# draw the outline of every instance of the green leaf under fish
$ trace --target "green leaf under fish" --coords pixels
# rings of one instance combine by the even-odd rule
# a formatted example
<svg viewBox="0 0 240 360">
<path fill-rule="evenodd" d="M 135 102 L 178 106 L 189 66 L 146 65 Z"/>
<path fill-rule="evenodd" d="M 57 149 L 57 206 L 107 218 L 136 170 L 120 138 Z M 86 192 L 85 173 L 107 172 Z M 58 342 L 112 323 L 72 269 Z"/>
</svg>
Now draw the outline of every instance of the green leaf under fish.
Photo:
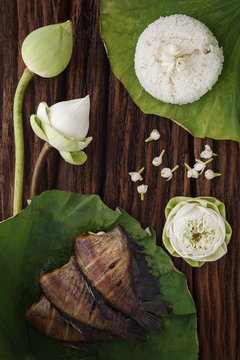
<svg viewBox="0 0 240 360">
<path fill-rule="evenodd" d="M 198 356 L 198 346 L 196 332 L 196 308 L 187 287 L 185 276 L 175 269 L 169 257 L 162 248 L 155 245 L 156 239 L 154 230 L 150 228 L 147 233 L 136 220 L 120 209 L 115 212 L 107 207 L 97 195 L 81 195 L 73 193 L 51 190 L 33 198 L 29 206 L 16 216 L 0 223 L 0 360 L 61 360 L 65 359 L 78 360 L 84 354 L 79 350 L 75 350 L 64 346 L 30 328 L 26 323 L 24 317 L 26 309 L 32 305 L 37 299 L 39 294 L 38 281 L 39 274 L 44 266 L 55 268 L 61 266 L 68 260 L 72 250 L 73 239 L 79 234 L 90 231 L 95 232 L 102 230 L 106 231 L 119 224 L 124 227 L 135 240 L 145 248 L 148 263 L 159 280 L 162 293 L 162 298 L 170 302 L 173 310 L 172 314 L 164 319 L 164 329 L 156 335 L 151 335 L 145 344 L 136 345 L 121 341 L 106 342 L 96 348 L 99 354 L 97 357 L 89 357 L 85 359 L 112 360 L 158 360 L 196 360 Z"/>
<path fill-rule="evenodd" d="M 157 115 L 171 119 L 195 136 L 200 137 L 210 137 L 216 139 L 230 139 L 240 142 L 240 84 L 239 80 L 240 74 L 240 50 L 240 4 L 239 0 L 196 0 L 192 2 L 186 0 L 102 0 L 101 9 L 101 35 L 104 42 L 111 66 L 116 77 L 123 83 L 133 100 L 144 113 Z M 183 105 L 175 105 L 164 103 L 154 98 L 143 89 L 136 76 L 134 68 L 134 61 L 135 49 L 138 38 L 146 27 L 161 16 L 168 16 L 173 14 L 184 14 L 195 18 L 207 25 L 216 37 L 224 53 L 224 60 L 223 71 L 214 87 L 199 100 L 191 104 Z"/>
</svg>

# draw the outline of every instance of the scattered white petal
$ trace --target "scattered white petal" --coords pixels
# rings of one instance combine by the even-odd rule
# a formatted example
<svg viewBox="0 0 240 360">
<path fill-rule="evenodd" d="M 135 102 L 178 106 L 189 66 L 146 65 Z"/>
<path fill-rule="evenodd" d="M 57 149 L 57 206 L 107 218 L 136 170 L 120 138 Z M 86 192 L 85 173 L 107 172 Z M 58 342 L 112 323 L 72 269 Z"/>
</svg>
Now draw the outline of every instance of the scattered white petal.
<svg viewBox="0 0 240 360">
<path fill-rule="evenodd" d="M 210 159 L 212 157 L 213 153 L 213 152 L 210 147 L 209 145 L 205 145 L 205 150 L 201 152 L 200 157 L 206 159 Z"/>
<path fill-rule="evenodd" d="M 139 185 L 137 188 L 138 193 L 141 195 L 141 199 L 143 202 L 144 198 L 144 194 L 147 192 L 148 186 L 148 185 L 142 184 L 143 185 Z"/>
<path fill-rule="evenodd" d="M 155 166 L 160 166 L 162 163 L 162 159 L 165 152 L 165 149 L 163 149 L 161 153 L 158 157 L 156 157 L 152 160 L 152 164 Z"/>
<path fill-rule="evenodd" d="M 161 135 L 160 134 L 158 130 L 156 129 L 154 129 L 151 133 L 149 137 L 149 138 L 146 139 L 145 142 L 149 142 L 153 140 L 155 140 L 155 141 L 159 139 Z"/>
<path fill-rule="evenodd" d="M 197 172 L 195 169 L 189 169 L 187 172 L 187 177 L 189 178 L 193 178 L 197 179 L 199 176 L 198 170 Z"/>
<path fill-rule="evenodd" d="M 167 181 L 171 180 L 173 176 L 172 171 L 170 168 L 163 168 L 161 171 L 161 175 L 162 177 L 168 179 L 165 181 Z"/>
<path fill-rule="evenodd" d="M 210 169 L 206 171 L 205 170 L 205 174 L 204 172 L 205 177 L 207 180 L 211 180 L 216 177 L 221 176 L 221 174 L 219 173 L 215 173 Z"/>
<path fill-rule="evenodd" d="M 143 179 L 141 175 L 137 172 L 129 172 L 129 174 L 131 178 L 131 179 L 133 182 L 142 181 Z"/>
<path fill-rule="evenodd" d="M 195 159 L 196 163 L 194 165 L 194 169 L 202 174 L 202 173 L 204 170 L 206 166 L 206 164 L 202 161 L 198 159 Z"/>
</svg>

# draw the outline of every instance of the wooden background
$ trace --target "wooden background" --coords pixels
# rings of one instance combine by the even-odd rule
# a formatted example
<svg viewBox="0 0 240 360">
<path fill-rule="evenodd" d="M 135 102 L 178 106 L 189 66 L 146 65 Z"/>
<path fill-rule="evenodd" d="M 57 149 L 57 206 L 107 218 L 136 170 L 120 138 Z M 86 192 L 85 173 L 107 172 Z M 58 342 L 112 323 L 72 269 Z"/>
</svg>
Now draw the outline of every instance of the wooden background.
<svg viewBox="0 0 240 360">
<path fill-rule="evenodd" d="M 1 134 L 0 153 L 0 219 L 7 219 L 12 213 L 14 166 L 14 153 L 12 107 L 14 92 L 24 67 L 21 57 L 21 44 L 30 31 L 45 25 L 65 21 L 70 18 L 73 22 L 74 44 L 72 60 L 66 71 L 54 79 L 44 79 L 36 76 L 31 82 L 25 95 L 24 112 L 25 149 L 26 155 L 24 193 L 24 207 L 30 192 L 30 185 L 32 172 L 43 143 L 31 130 L 29 116 L 36 111 L 39 102 L 45 101 L 50 105 L 63 100 L 82 97 L 89 94 L 91 98 L 91 114 L 89 135 L 93 136 L 93 142 L 87 147 L 88 161 L 82 166 L 73 166 L 64 162 L 56 151 L 51 152 L 40 183 L 40 191 L 47 189 L 59 189 L 89 194 L 98 193 L 107 205 L 113 208 L 119 205 L 136 218 L 140 220 L 143 226 L 151 225 L 156 229 L 159 243 L 161 246 L 161 235 L 164 223 L 164 209 L 169 199 L 177 195 L 196 196 L 215 196 L 226 204 L 227 218 L 233 227 L 233 234 L 228 250 L 228 254 L 217 262 L 206 264 L 201 268 L 196 269 L 192 268 L 180 259 L 173 258 L 173 262 L 187 277 L 189 287 L 197 306 L 198 314 L 198 331 L 200 346 L 200 360 L 240 360 L 240 312 L 239 308 L 240 288 L 240 238 L 238 229 L 240 210 L 240 180 L 239 147 L 236 142 L 194 138 L 181 128 L 169 120 L 141 113 L 124 88 L 111 71 L 99 33 L 99 14 L 100 0 L 0 0 L 0 61 L 1 67 L 0 88 Z M 192 165 L 207 142 L 219 155 L 209 167 L 224 175 L 209 182 L 203 176 L 196 180 L 186 178 L 186 171 L 182 165 L 185 160 Z M 164 147 L 166 151 L 163 165 L 173 167 L 177 162 L 180 166 L 172 180 L 167 183 L 160 175 L 160 170 L 151 166 L 151 161 Z M 142 167 L 146 167 L 144 182 L 150 186 L 144 202 L 141 202 L 136 189 L 137 185 L 131 182 L 128 173 Z M 144 140 L 154 128 L 160 129 L 161 137 L 159 141 L 145 144 Z"/>
</svg>

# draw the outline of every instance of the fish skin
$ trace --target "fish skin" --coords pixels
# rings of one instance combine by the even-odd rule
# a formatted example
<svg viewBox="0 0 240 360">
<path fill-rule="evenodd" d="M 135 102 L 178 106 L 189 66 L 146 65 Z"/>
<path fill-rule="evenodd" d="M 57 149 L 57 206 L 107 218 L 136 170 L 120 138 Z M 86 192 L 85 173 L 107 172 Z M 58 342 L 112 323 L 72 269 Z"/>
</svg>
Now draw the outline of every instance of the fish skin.
<svg viewBox="0 0 240 360">
<path fill-rule="evenodd" d="M 138 297 L 132 281 L 131 268 L 131 253 L 129 250 L 127 241 L 123 240 L 121 228 L 117 227 L 111 232 L 101 235 L 96 235 L 92 234 L 88 235 L 83 235 L 76 238 L 74 244 L 74 252 L 77 264 L 86 279 L 105 299 L 128 315 L 132 315 L 142 302 Z"/>
<path fill-rule="evenodd" d="M 136 327 L 135 323 L 132 323 L 132 320 L 127 318 L 119 312 L 116 311 L 107 305 L 108 319 L 103 316 L 98 307 L 95 299 L 93 295 L 89 290 L 89 287 L 76 266 L 74 257 L 71 257 L 69 262 L 64 266 L 49 273 L 42 275 L 40 279 L 40 285 L 43 292 L 47 298 L 66 319 L 70 321 L 71 324 L 82 331 L 85 336 L 94 337 L 94 336 L 90 329 L 93 328 L 106 331 L 117 336 L 127 339 L 131 338 L 131 335 L 140 341 L 141 336 L 135 335 L 131 333 L 131 326 Z"/>
<path fill-rule="evenodd" d="M 121 311 L 134 319 L 147 330 L 153 331 L 162 328 L 158 318 L 150 313 L 160 313 L 164 315 L 168 315 L 167 304 L 159 300 L 154 301 L 152 298 L 160 294 L 159 284 L 156 278 L 150 273 L 144 254 L 140 253 L 140 246 L 135 243 L 125 232 L 122 228 L 118 226 L 110 232 L 102 235 L 97 235 L 91 234 L 78 236 L 74 242 L 74 254 L 78 265 L 83 275 L 91 286 L 99 292 L 106 300 L 110 304 L 116 309 Z M 147 297 L 146 290 L 151 294 L 150 298 Z"/>
<path fill-rule="evenodd" d="M 89 340 L 85 337 L 68 323 L 65 320 L 57 311 L 47 299 L 45 296 L 41 296 L 40 300 L 36 303 L 31 306 L 26 312 L 25 318 L 28 324 L 36 330 L 56 340 L 68 342 L 86 342 Z"/>
</svg>

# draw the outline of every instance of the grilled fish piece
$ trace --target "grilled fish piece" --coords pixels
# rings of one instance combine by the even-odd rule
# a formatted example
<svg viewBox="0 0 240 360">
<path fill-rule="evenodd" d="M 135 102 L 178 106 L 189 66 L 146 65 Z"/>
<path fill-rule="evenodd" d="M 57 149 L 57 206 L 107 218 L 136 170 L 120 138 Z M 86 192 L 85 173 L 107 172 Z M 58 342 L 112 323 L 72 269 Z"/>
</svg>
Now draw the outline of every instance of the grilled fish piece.
<svg viewBox="0 0 240 360">
<path fill-rule="evenodd" d="M 88 339 L 76 329 L 67 322 L 64 318 L 53 306 L 47 299 L 45 296 L 41 296 L 38 302 L 32 305 L 26 312 L 25 318 L 28 324 L 36 330 L 56 340 L 61 341 L 67 343 L 71 343 L 88 342 Z M 97 341 L 102 341 L 111 340 L 117 338 L 105 332 L 93 329 L 94 337 Z"/>
<path fill-rule="evenodd" d="M 97 305 L 96 301 L 90 288 L 80 273 L 75 263 L 74 257 L 71 257 L 69 262 L 64 266 L 49 273 L 41 275 L 40 282 L 42 290 L 46 297 L 54 306 L 70 323 L 74 327 L 79 330 L 86 337 L 93 341 L 96 341 L 92 328 L 103 330 L 133 342 L 143 341 L 144 337 L 140 334 L 138 334 L 139 328 L 135 322 L 131 319 L 127 319 L 126 316 L 116 311 L 109 306 L 106 307 L 108 319 L 102 314 Z"/>
<path fill-rule="evenodd" d="M 160 294 L 159 284 L 157 279 L 150 273 L 143 251 L 143 247 L 139 246 L 136 242 L 125 233 L 122 228 L 117 227 L 112 231 L 102 235 L 97 235 L 91 234 L 78 236 L 74 242 L 74 252 L 77 263 L 83 275 L 89 284 L 101 294 L 106 300 L 110 304 L 116 309 L 121 311 L 134 319 L 143 327 L 149 331 L 155 331 L 161 328 L 161 324 L 159 320 L 153 313 L 164 315 L 169 314 L 169 306 L 166 302 L 152 299 Z"/>
</svg>

